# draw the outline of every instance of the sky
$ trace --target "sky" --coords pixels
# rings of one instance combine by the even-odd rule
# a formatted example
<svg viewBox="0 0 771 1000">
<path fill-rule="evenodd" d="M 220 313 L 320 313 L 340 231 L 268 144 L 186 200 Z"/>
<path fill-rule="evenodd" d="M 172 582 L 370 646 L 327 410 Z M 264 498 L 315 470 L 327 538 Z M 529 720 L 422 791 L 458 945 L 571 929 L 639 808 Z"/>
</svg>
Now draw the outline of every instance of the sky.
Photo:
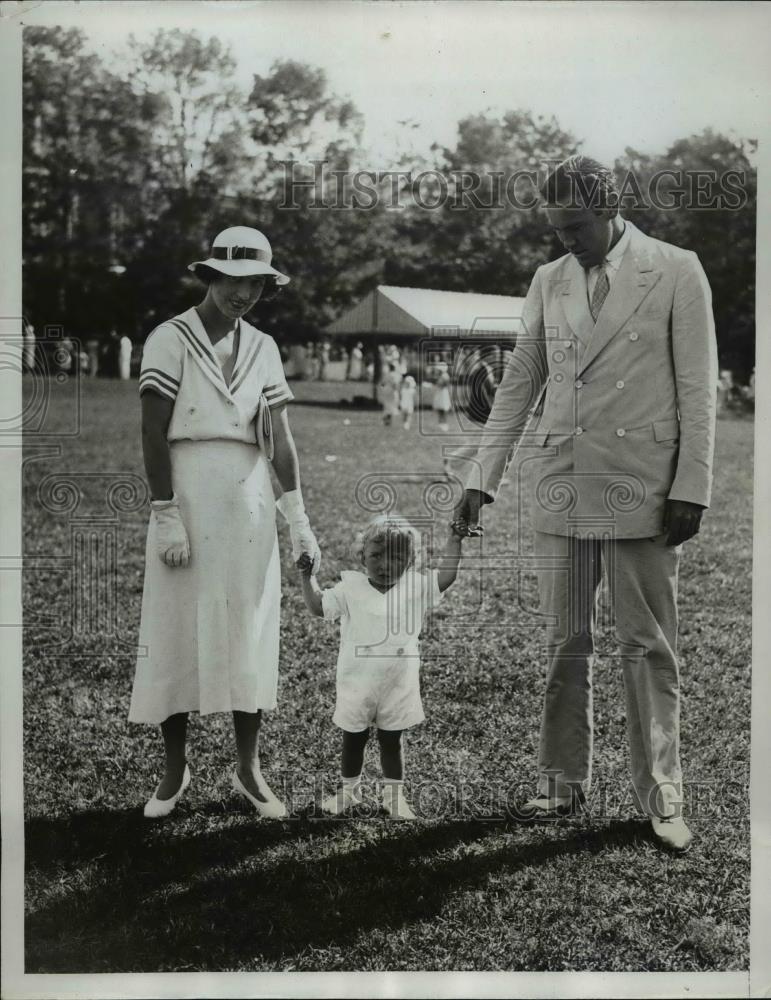
<svg viewBox="0 0 771 1000">
<path fill-rule="evenodd" d="M 132 31 L 138 38 L 148 37 L 159 27 L 193 29 L 231 44 L 240 80 L 250 90 L 253 73 L 266 74 L 274 60 L 291 57 L 325 69 L 332 93 L 351 98 L 366 119 L 364 143 L 375 169 L 390 167 L 399 144 L 424 154 L 432 142 L 453 146 L 459 119 L 470 114 L 520 108 L 557 119 L 560 125 L 584 142 L 583 151 L 609 162 L 630 146 L 644 153 L 664 153 L 672 141 L 708 128 L 750 139 L 762 133 L 771 103 L 771 5 L 744 3 L 520 3 L 492 0 L 396 3 L 361 0 L 183 0 L 163 3 L 47 0 L 42 4 L 31 1 L 23 15 L 25 23 L 79 26 L 86 31 L 93 46 L 108 58 Z M 418 129 L 398 125 L 407 120 L 420 124 Z"/>
</svg>

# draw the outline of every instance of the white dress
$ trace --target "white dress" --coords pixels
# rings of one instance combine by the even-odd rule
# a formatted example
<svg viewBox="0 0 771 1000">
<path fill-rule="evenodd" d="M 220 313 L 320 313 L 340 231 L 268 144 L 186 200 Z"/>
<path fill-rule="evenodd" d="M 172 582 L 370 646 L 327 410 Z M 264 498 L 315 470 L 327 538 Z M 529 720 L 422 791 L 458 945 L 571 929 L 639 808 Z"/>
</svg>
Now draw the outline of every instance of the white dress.
<svg viewBox="0 0 771 1000">
<path fill-rule="evenodd" d="M 452 405 L 450 391 L 451 380 L 449 374 L 445 373 L 438 376 L 435 385 L 432 406 L 433 410 L 444 413 L 448 413 L 452 409 Z"/>
<path fill-rule="evenodd" d="M 399 403 L 401 411 L 406 414 L 412 414 L 415 410 L 415 403 L 417 392 L 417 385 L 408 385 L 402 384 L 400 391 L 400 399 Z"/>
<path fill-rule="evenodd" d="M 175 402 L 168 431 L 173 485 L 190 542 L 191 556 L 188 568 L 168 568 L 157 555 L 154 517 L 148 531 L 138 655 L 129 718 L 133 722 L 158 723 L 175 713 L 197 710 L 202 714 L 222 711 L 272 709 L 276 704 L 279 643 L 280 567 L 275 524 L 275 503 L 267 459 L 257 446 L 253 421 L 262 396 L 271 407 L 293 398 L 285 380 L 278 347 L 270 337 L 241 320 L 239 345 L 229 387 L 195 308 L 157 327 L 144 345 L 139 392 L 154 391 Z"/>
<path fill-rule="evenodd" d="M 385 730 L 402 730 L 422 722 L 424 718 L 419 685 L 420 659 L 419 636 L 426 613 L 439 604 L 438 570 L 424 575 L 413 568 L 406 571 L 397 583 L 385 593 L 379 592 L 362 572 L 345 571 L 337 585 L 322 592 L 322 607 L 326 621 L 341 620 L 340 650 L 337 662 L 335 724 L 348 732 L 359 732 L 373 725 Z"/>
<path fill-rule="evenodd" d="M 384 415 L 388 415 L 392 417 L 397 415 L 399 411 L 400 389 L 402 380 L 400 375 L 396 372 L 387 372 L 383 377 L 381 384 L 382 394 L 382 403 L 384 411 Z"/>
</svg>

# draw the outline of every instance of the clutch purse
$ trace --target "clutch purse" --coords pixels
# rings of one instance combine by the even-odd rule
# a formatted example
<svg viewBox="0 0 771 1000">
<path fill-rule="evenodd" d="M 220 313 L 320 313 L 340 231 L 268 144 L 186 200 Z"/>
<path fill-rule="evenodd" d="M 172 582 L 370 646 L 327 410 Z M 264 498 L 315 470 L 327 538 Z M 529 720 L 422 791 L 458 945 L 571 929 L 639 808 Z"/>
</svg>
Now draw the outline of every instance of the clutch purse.
<svg viewBox="0 0 771 1000">
<path fill-rule="evenodd" d="M 274 455 L 274 441 L 270 408 L 263 393 L 260 398 L 254 424 L 255 424 L 256 440 L 260 449 L 265 455 L 268 460 L 272 460 Z"/>
</svg>

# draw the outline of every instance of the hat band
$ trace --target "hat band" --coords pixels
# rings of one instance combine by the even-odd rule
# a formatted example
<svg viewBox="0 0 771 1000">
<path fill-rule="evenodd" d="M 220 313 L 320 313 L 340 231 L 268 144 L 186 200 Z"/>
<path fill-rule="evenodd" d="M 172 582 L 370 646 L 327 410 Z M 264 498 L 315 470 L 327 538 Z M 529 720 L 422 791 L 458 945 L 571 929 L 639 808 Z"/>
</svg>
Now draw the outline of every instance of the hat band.
<svg viewBox="0 0 771 1000">
<path fill-rule="evenodd" d="M 242 259 L 259 261 L 270 265 L 271 254 L 262 249 L 242 246 L 228 246 L 226 247 L 213 247 L 211 251 L 211 259 L 233 260 Z"/>
</svg>

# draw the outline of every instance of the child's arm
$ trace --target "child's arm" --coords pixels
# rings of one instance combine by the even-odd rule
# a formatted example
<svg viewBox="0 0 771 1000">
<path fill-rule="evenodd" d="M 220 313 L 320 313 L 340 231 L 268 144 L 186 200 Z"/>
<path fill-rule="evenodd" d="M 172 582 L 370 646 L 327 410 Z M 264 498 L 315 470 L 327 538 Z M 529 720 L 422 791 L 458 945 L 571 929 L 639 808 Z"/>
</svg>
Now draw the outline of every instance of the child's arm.
<svg viewBox="0 0 771 1000">
<path fill-rule="evenodd" d="M 309 553 L 303 553 L 297 561 L 296 565 L 301 573 L 302 594 L 306 606 L 313 615 L 323 618 L 322 593 L 315 578 L 311 573 L 313 561 Z"/>
<path fill-rule="evenodd" d="M 456 580 L 461 554 L 461 548 L 463 535 L 458 532 L 453 524 L 444 549 L 437 562 L 438 576 L 438 588 L 442 593 L 450 587 Z"/>
</svg>

